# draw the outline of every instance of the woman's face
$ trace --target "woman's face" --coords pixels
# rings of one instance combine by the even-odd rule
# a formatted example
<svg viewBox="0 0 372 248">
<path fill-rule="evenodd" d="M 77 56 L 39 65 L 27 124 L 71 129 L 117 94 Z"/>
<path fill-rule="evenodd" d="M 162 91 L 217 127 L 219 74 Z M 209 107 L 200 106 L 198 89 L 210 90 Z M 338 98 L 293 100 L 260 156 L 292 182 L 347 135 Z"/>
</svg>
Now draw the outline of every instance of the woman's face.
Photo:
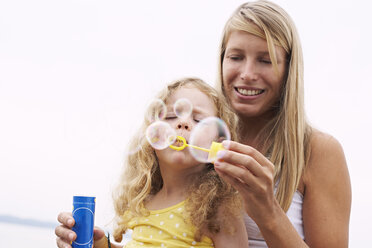
<svg viewBox="0 0 372 248">
<path fill-rule="evenodd" d="M 223 86 L 226 95 L 236 113 L 243 117 L 254 117 L 272 115 L 271 110 L 277 105 L 280 95 L 280 90 L 286 74 L 286 55 L 285 50 L 281 47 L 275 46 L 279 75 L 275 70 L 270 58 L 266 40 L 259 37 L 243 31 L 233 31 L 226 43 L 226 49 L 222 64 Z"/>
</svg>

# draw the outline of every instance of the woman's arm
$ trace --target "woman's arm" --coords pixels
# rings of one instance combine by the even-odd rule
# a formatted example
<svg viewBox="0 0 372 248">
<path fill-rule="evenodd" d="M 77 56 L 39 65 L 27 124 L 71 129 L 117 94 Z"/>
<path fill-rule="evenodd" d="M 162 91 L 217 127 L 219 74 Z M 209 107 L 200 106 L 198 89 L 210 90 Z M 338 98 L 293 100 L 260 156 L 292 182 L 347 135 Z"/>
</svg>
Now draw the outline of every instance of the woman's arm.
<svg viewBox="0 0 372 248">
<path fill-rule="evenodd" d="M 243 215 L 234 217 L 228 217 L 224 216 L 225 212 L 222 207 L 220 207 L 217 214 L 217 218 L 221 219 L 221 220 L 225 219 L 225 221 L 221 221 L 226 225 L 221 226 L 220 232 L 216 234 L 207 234 L 213 241 L 214 247 L 219 248 L 223 248 L 227 247 L 232 248 L 248 248 L 248 238 L 244 222 Z"/>
<path fill-rule="evenodd" d="M 231 184 L 238 190 L 242 197 L 244 202 L 244 206 L 247 213 L 257 224 L 266 242 L 269 247 L 276 247 L 295 248 L 308 247 L 299 235 L 278 203 L 274 195 L 274 166 L 268 159 L 259 152 L 253 148 L 236 142 L 230 141 L 228 145 L 224 144 L 227 150 L 220 152 L 217 156 L 220 158 L 215 163 L 215 168 L 218 173 L 223 179 Z"/>
<path fill-rule="evenodd" d="M 311 155 L 309 163 L 304 175 L 304 181 L 305 187 L 303 209 L 303 217 L 306 242 L 310 247 L 341 247 L 348 247 L 349 222 L 351 206 L 351 187 L 349 175 L 345 158 L 342 147 L 337 140 L 330 136 L 319 132 L 314 132 L 311 143 Z"/>
<path fill-rule="evenodd" d="M 348 247 L 348 225 L 350 210 L 350 183 L 345 160 L 341 147 L 335 140 L 330 138 L 326 139 L 314 133 L 315 137 L 311 140 L 312 151 L 309 164 L 304 176 L 305 192 L 303 211 L 303 215 L 306 243 L 300 237 L 274 197 L 273 184 L 274 167 L 269 160 L 256 150 L 251 147 L 234 142 L 230 142 L 227 151 L 220 155 L 220 159 L 215 163 L 215 167 L 220 176 L 233 185 L 240 193 L 244 199 L 246 211 L 259 227 L 269 247 L 308 247 L 307 243 L 310 247 Z"/>
</svg>

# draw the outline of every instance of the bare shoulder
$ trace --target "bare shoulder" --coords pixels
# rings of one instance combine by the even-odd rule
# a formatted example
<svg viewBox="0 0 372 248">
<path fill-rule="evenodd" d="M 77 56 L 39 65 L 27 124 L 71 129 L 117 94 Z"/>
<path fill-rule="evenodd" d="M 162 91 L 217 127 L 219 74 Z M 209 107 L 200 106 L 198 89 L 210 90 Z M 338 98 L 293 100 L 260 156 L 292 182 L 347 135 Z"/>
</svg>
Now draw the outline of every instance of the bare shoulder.
<svg viewBox="0 0 372 248">
<path fill-rule="evenodd" d="M 321 172 L 329 172 L 326 174 L 333 174 L 334 170 L 346 169 L 346 161 L 342 146 L 338 140 L 332 136 L 328 134 L 315 129 L 314 129 L 311 136 L 310 141 L 310 155 L 308 163 L 305 172 L 305 178 L 312 175 L 314 173 L 318 175 Z"/>
<path fill-rule="evenodd" d="M 309 160 L 306 166 L 303 178 L 305 192 L 310 190 L 333 191 L 338 190 L 345 187 L 351 188 L 350 185 L 350 180 L 345 155 L 342 147 L 339 141 L 329 134 L 314 129 L 310 141 L 310 153 Z"/>
<path fill-rule="evenodd" d="M 344 153 L 341 145 L 335 138 L 330 135 L 314 129 L 310 141 L 310 157 L 303 176 L 304 188 L 303 218 L 305 231 L 306 243 L 311 247 L 347 247 L 348 239 L 348 230 L 351 202 L 351 187 L 348 169 Z"/>
</svg>

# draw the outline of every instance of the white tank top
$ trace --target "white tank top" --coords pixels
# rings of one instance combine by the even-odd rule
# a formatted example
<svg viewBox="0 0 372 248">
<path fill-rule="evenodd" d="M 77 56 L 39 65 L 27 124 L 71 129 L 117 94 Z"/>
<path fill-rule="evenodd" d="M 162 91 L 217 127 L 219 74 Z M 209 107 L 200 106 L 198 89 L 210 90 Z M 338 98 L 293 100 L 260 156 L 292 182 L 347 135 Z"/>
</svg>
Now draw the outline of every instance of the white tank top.
<svg viewBox="0 0 372 248">
<path fill-rule="evenodd" d="M 304 238 L 303 222 L 302 215 L 303 196 L 300 192 L 296 191 L 293 197 L 292 202 L 286 214 L 294 227 L 300 235 L 303 240 Z M 266 243 L 262 236 L 258 227 L 254 221 L 246 214 L 244 218 L 249 240 L 249 248 L 267 248 Z"/>
</svg>

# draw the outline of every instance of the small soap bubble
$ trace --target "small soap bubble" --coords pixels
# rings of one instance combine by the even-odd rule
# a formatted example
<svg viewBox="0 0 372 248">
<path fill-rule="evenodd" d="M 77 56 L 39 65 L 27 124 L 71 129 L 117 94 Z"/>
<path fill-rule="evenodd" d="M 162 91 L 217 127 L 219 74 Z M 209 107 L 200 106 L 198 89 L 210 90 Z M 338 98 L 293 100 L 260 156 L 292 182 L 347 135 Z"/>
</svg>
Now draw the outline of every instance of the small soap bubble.
<svg viewBox="0 0 372 248">
<path fill-rule="evenodd" d="M 161 121 L 157 121 L 153 123 L 146 129 L 146 136 L 147 140 L 154 149 L 158 150 L 162 150 L 168 147 L 175 142 L 177 136 L 175 131 L 168 123 Z"/>
<path fill-rule="evenodd" d="M 147 108 L 147 114 L 146 119 L 147 117 L 148 121 L 153 122 L 157 121 L 162 120 L 164 119 L 167 113 L 167 109 L 165 103 L 160 99 L 155 99 L 151 101 Z"/>
<path fill-rule="evenodd" d="M 179 98 L 175 103 L 173 107 L 175 113 L 177 117 L 184 118 L 186 118 L 190 116 L 193 110 L 193 106 L 191 102 L 186 98 Z"/>
<path fill-rule="evenodd" d="M 220 143 L 224 140 L 230 140 L 231 136 L 228 128 L 224 121 L 216 117 L 209 117 L 204 119 L 195 126 L 191 132 L 189 144 L 195 146 L 210 150 L 213 142 L 217 142 Z M 190 152 L 193 157 L 200 162 L 205 163 L 212 162 L 209 156 L 209 152 L 197 149 L 190 147 Z"/>
</svg>

